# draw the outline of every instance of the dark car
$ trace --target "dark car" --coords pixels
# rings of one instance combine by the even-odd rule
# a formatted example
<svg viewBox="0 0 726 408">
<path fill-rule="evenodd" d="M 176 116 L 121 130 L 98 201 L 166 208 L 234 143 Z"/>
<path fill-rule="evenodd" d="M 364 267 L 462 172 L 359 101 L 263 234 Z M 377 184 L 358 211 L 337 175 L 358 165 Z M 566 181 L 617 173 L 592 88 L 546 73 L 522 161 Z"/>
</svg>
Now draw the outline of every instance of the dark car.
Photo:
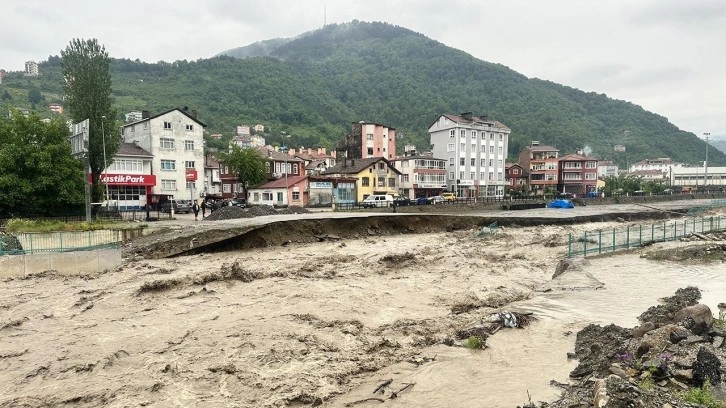
<svg viewBox="0 0 726 408">
<path fill-rule="evenodd" d="M 394 198 L 394 205 L 399 206 L 407 206 L 412 205 L 412 201 L 409 198 L 405 197 L 400 197 L 400 196 Z"/>
<path fill-rule="evenodd" d="M 234 206 L 238 207 L 243 208 L 246 206 L 246 200 L 242 199 L 232 199 L 231 201 L 231 205 Z"/>
<path fill-rule="evenodd" d="M 174 212 L 179 214 L 184 213 L 190 213 L 192 208 L 192 204 L 190 200 L 171 200 L 164 203 L 161 208 L 161 212 L 169 213 L 173 204 Z"/>
<path fill-rule="evenodd" d="M 431 204 L 427 197 L 419 197 L 415 200 L 415 204 L 418 205 L 426 205 Z"/>
</svg>

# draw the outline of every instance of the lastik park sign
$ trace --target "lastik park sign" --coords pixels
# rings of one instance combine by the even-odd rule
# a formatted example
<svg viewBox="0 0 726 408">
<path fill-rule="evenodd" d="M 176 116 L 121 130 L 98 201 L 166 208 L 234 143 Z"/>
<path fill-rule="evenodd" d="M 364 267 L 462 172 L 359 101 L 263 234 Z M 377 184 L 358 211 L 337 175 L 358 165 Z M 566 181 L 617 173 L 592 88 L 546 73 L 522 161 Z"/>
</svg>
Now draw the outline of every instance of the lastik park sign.
<svg viewBox="0 0 726 408">
<path fill-rule="evenodd" d="M 99 181 L 104 184 L 113 185 L 140 186 L 156 186 L 156 176 L 152 175 L 108 174 L 102 174 Z"/>
</svg>

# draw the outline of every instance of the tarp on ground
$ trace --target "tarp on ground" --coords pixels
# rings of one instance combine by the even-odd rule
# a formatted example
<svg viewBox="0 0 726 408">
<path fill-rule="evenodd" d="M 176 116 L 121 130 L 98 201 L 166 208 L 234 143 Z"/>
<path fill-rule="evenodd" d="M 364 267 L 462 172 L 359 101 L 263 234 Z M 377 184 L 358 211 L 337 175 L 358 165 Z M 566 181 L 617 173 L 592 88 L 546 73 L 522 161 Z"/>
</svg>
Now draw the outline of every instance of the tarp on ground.
<svg viewBox="0 0 726 408">
<path fill-rule="evenodd" d="M 565 199 L 557 199 L 548 203 L 547 208 L 574 208 L 574 205 L 572 201 Z"/>
</svg>

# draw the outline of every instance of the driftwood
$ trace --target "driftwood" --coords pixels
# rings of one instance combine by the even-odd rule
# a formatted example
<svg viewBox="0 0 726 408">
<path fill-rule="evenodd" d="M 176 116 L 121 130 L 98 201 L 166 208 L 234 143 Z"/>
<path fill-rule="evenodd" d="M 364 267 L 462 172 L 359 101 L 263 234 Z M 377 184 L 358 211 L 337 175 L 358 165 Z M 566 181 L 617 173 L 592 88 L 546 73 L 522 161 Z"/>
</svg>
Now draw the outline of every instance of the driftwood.
<svg viewBox="0 0 726 408">
<path fill-rule="evenodd" d="M 367 398 L 365 399 L 364 399 L 348 403 L 345 404 L 345 407 L 349 407 L 367 402 L 375 401 L 378 402 L 382 403 L 386 402 L 382 399 L 378 398 Z"/>
<path fill-rule="evenodd" d="M 394 392 L 392 392 L 389 398 L 389 399 L 393 399 L 397 398 L 399 394 L 409 388 L 414 386 L 416 384 L 414 383 L 408 383 L 402 388 Z"/>
<path fill-rule="evenodd" d="M 385 387 L 386 387 L 392 383 L 393 379 L 389 379 L 387 380 L 386 380 L 382 383 L 374 390 L 373 394 L 377 394 L 379 391 L 382 392 L 383 392 Z"/>
</svg>

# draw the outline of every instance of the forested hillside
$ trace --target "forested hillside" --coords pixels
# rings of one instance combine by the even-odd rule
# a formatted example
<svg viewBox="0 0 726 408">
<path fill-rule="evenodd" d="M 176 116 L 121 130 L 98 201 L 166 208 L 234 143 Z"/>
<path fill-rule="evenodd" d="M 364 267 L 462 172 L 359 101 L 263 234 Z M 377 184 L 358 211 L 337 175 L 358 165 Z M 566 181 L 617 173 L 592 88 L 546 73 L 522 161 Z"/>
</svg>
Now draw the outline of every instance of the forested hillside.
<svg viewBox="0 0 726 408">
<path fill-rule="evenodd" d="M 211 133 L 231 133 L 236 125 L 263 123 L 268 127 L 270 142 L 281 142 L 281 130 L 292 137 L 283 141 L 290 146 L 320 145 L 330 147 L 358 120 L 379 122 L 396 128 L 402 136 L 398 144 L 415 143 L 421 150 L 429 147 L 427 128 L 439 114 L 471 111 L 501 121 L 512 129 L 511 158 L 532 140 L 556 146 L 566 153 L 589 146 L 595 156 L 616 160 L 620 165 L 649 157 L 670 157 L 690 164 L 702 160 L 706 145 L 693 134 L 680 130 L 665 118 L 627 102 L 609 99 L 606 95 L 585 92 L 539 79 L 530 79 L 504 66 L 480 60 L 407 29 L 383 23 L 354 22 L 348 24 L 332 25 L 289 39 L 275 39 L 224 52 L 222 56 L 195 61 L 163 62 L 152 64 L 122 59 L 112 61 L 114 101 L 119 112 L 147 109 L 153 113 L 173 107 L 187 106 L 197 110 Z M 41 77 L 31 79 L 12 73 L 0 87 L 0 106 L 29 106 L 28 93 L 37 88 L 48 101 L 60 98 L 60 60 L 52 57 L 41 65 Z M 726 155 L 714 149 L 709 158 L 711 164 L 726 165 Z M 615 153 L 612 147 L 617 144 L 626 145 L 626 153 Z"/>
</svg>

